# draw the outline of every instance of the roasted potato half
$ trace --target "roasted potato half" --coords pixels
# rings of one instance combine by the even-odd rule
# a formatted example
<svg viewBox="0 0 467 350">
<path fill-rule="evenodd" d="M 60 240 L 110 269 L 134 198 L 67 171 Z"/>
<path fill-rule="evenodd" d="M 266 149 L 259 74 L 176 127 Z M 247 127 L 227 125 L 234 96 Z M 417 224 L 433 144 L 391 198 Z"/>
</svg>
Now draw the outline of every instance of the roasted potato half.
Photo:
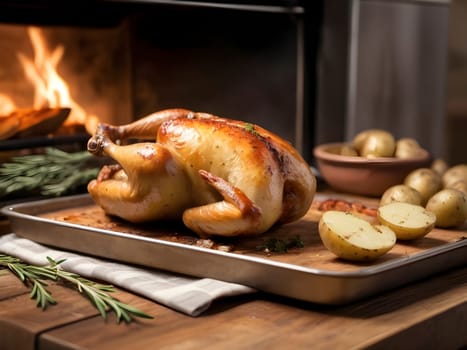
<svg viewBox="0 0 467 350">
<path fill-rule="evenodd" d="M 353 261 L 368 261 L 376 259 L 389 251 L 396 244 L 396 234 L 388 227 L 380 225 L 372 225 L 367 221 L 348 212 L 336 211 L 331 210 L 324 213 L 319 222 L 319 234 L 322 241 L 326 248 L 340 258 Z"/>
<path fill-rule="evenodd" d="M 397 239 L 404 240 L 411 240 L 423 237 L 427 234 L 434 228 L 436 220 L 436 215 L 423 207 L 423 206 L 406 203 L 397 202 L 393 202 L 378 208 L 377 213 L 377 218 L 381 224 L 389 227 L 395 232 Z"/>
</svg>

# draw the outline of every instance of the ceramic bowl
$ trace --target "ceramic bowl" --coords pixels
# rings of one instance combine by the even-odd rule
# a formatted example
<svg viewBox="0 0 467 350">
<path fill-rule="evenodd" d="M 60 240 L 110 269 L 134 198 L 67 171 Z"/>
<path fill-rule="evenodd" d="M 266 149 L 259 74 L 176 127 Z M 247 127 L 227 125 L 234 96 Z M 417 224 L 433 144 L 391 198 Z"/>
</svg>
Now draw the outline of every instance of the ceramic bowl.
<svg viewBox="0 0 467 350">
<path fill-rule="evenodd" d="M 314 154 L 320 174 L 327 184 L 335 190 L 342 192 L 353 194 L 376 197 L 381 196 L 385 190 L 394 185 L 401 184 L 409 173 L 413 170 L 424 167 L 429 167 L 431 163 L 431 155 L 424 149 L 417 158 L 403 159 L 389 157 L 375 158 L 369 158 L 353 156 L 345 156 L 339 154 L 341 147 L 346 143 L 330 143 L 320 145 L 314 148 Z"/>
</svg>

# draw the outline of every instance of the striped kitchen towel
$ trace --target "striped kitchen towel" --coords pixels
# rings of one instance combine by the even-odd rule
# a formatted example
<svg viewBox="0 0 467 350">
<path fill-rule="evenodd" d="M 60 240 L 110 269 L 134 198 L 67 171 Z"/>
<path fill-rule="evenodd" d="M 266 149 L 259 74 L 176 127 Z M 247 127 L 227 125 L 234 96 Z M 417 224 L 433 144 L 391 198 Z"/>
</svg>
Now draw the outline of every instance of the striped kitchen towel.
<svg viewBox="0 0 467 350">
<path fill-rule="evenodd" d="M 0 237 L 0 253 L 11 255 L 31 264 L 43 266 L 48 264 L 47 256 L 57 260 L 66 259 L 60 266 L 66 271 L 78 274 L 89 279 L 97 279 L 148 298 L 176 310 L 191 316 L 197 316 L 206 311 L 214 300 L 219 298 L 255 292 L 255 289 L 242 285 L 206 278 L 198 278 L 179 275 L 159 270 L 135 267 L 60 250 L 56 250 L 10 233 Z"/>
</svg>

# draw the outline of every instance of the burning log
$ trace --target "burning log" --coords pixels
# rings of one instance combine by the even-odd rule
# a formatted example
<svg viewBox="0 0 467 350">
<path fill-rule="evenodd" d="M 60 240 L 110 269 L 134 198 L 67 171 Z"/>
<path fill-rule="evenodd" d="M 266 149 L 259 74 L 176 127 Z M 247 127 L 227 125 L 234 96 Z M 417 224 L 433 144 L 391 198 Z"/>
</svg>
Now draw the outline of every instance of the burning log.
<svg viewBox="0 0 467 350">
<path fill-rule="evenodd" d="M 57 108 L 25 109 L 17 109 L 6 116 L 0 117 L 0 140 L 5 140 L 13 138 L 19 138 L 35 136 L 44 136 L 53 133 L 59 129 L 68 117 L 70 112 L 70 108 L 65 108 L 55 107 Z"/>
</svg>

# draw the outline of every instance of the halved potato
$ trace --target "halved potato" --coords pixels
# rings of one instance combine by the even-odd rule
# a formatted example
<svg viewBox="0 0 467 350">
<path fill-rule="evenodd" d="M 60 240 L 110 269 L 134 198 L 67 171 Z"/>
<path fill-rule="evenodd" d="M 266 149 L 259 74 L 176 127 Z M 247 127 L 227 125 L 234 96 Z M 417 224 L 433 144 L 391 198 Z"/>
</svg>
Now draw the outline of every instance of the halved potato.
<svg viewBox="0 0 467 350">
<path fill-rule="evenodd" d="M 389 251 L 396 244 L 396 235 L 390 228 L 380 225 L 372 225 L 367 221 L 348 212 L 330 210 L 324 213 L 319 222 L 319 233 L 322 241 L 326 248 L 337 256 L 345 260 L 360 261 L 367 261 L 376 259 Z"/>
<path fill-rule="evenodd" d="M 377 213 L 378 220 L 381 224 L 389 227 L 395 232 L 397 239 L 404 240 L 410 240 L 423 237 L 433 229 L 436 221 L 436 215 L 433 213 L 427 210 L 422 206 L 408 203 L 394 202 L 385 205 L 378 208 Z"/>
</svg>

